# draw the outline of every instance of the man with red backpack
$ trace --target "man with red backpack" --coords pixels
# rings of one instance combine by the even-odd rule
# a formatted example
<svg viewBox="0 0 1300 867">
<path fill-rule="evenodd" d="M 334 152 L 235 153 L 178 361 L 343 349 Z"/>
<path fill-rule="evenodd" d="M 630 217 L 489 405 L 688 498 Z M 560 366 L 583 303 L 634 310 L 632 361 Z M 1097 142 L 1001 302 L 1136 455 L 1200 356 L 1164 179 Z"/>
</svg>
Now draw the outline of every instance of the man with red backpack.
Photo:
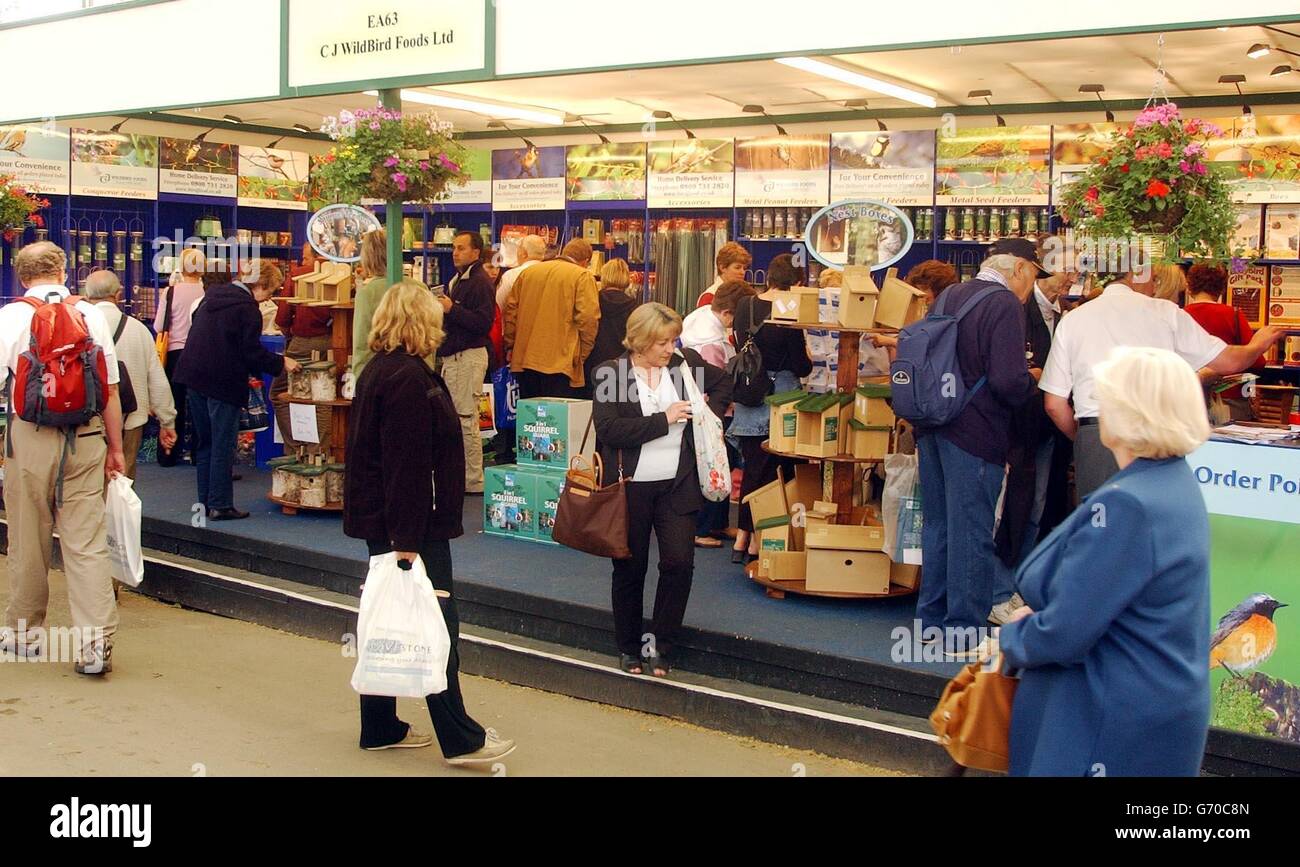
<svg viewBox="0 0 1300 867">
<path fill-rule="evenodd" d="M 117 392 L 119 372 L 112 335 L 101 312 L 88 302 L 71 297 L 66 287 L 66 255 L 55 244 L 40 242 L 23 248 L 14 261 L 18 278 L 27 291 L 24 297 L 0 309 L 0 354 L 8 403 L 4 497 L 8 523 L 9 602 L 0 634 L 0 653 L 36 658 L 48 654 L 45 624 L 53 533 L 58 530 L 76 641 L 75 671 L 97 677 L 112 671 L 112 643 L 118 624 L 107 541 L 104 496 L 105 479 L 124 473 L 121 406 Z"/>
</svg>

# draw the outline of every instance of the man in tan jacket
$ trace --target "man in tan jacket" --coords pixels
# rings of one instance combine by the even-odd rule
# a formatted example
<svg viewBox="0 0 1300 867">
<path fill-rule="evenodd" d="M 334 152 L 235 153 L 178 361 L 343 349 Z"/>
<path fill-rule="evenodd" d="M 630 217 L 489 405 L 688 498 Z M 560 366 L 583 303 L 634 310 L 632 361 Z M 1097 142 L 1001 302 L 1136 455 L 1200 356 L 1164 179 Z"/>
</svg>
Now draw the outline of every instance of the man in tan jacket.
<svg viewBox="0 0 1300 867">
<path fill-rule="evenodd" d="M 600 320 L 598 293 L 594 275 L 586 269 L 592 255 L 591 245 L 583 239 L 574 239 L 567 244 L 559 258 L 532 267 L 521 273 L 511 289 L 503 314 L 504 341 L 511 368 L 518 379 L 521 399 L 575 396 L 585 384 L 583 363 L 593 348 Z"/>
</svg>

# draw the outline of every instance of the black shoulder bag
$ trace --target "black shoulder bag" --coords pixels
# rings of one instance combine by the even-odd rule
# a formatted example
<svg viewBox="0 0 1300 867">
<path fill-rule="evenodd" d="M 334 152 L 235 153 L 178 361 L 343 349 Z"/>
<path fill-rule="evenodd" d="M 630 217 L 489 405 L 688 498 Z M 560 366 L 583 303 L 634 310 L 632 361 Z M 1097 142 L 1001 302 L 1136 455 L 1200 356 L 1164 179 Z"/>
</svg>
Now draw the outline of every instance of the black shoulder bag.
<svg viewBox="0 0 1300 867">
<path fill-rule="evenodd" d="M 744 340 L 736 356 L 728 362 L 726 370 L 733 381 L 732 395 L 734 402 L 744 406 L 755 407 L 763 405 L 764 399 L 772 392 L 773 384 L 764 364 L 762 353 L 754 339 L 763 323 L 754 324 L 755 296 L 747 296 L 741 300 L 736 313 L 737 326 L 743 314 L 744 328 L 736 328 L 737 335 L 743 335 Z"/>
<path fill-rule="evenodd" d="M 123 418 L 138 410 L 138 402 L 125 362 L 118 360 L 119 374 L 118 392 Z M 113 336 L 115 350 L 126 327 L 127 316 L 124 312 L 120 318 L 118 326 Z"/>
</svg>

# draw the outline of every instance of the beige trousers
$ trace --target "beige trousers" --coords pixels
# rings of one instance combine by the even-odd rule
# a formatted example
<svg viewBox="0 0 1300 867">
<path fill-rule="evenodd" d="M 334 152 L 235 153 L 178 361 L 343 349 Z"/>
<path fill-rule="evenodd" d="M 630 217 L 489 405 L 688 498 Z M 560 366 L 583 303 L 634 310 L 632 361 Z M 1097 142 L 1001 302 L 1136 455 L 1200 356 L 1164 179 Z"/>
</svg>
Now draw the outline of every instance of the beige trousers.
<svg viewBox="0 0 1300 867">
<path fill-rule="evenodd" d="M 468 350 L 443 358 L 441 374 L 448 387 L 453 403 L 460 418 L 465 452 L 466 493 L 482 493 L 484 486 L 482 439 L 479 424 L 479 399 L 482 393 L 489 362 L 488 350 L 484 348 Z"/>
<path fill-rule="evenodd" d="M 134 482 L 136 478 L 137 458 L 141 448 L 144 429 L 144 425 L 123 432 L 123 447 L 125 459 L 125 475 Z"/>
<path fill-rule="evenodd" d="M 72 617 L 83 649 L 100 638 L 111 644 L 119 622 L 112 586 L 110 557 L 106 539 L 106 522 L 104 498 L 106 445 L 102 420 L 97 419 L 76 431 L 75 450 L 67 454 L 63 475 L 63 505 L 55 509 L 56 481 L 66 439 L 63 430 L 38 427 L 15 417 L 10 422 L 14 456 L 6 460 L 4 494 L 8 525 L 8 569 L 11 589 L 4 624 L 18 631 L 22 624 L 29 632 L 44 627 L 49 595 L 48 572 L 52 565 L 53 532 L 58 531 Z"/>
</svg>

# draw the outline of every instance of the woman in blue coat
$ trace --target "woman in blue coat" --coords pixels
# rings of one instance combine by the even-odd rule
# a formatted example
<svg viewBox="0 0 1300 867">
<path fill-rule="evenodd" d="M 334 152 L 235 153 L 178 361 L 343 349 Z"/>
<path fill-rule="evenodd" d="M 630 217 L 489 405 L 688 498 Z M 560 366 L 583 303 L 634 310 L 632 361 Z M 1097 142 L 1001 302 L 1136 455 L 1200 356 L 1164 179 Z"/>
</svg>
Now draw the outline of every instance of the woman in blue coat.
<svg viewBox="0 0 1300 867">
<path fill-rule="evenodd" d="M 1028 557 L 1018 572 L 1018 588 L 1026 603 L 1000 631 L 999 644 L 1008 668 L 1022 670 L 1011 719 L 1010 774 L 1021 776 L 1192 776 L 1199 773 L 1210 717 L 1209 662 L 1209 522 L 1202 495 L 1184 456 L 1202 445 L 1210 433 L 1201 388 L 1192 368 L 1170 351 L 1147 348 L 1120 348 L 1094 370 L 1103 442 L 1115 455 L 1121 470 L 1089 498 Z"/>
</svg>

